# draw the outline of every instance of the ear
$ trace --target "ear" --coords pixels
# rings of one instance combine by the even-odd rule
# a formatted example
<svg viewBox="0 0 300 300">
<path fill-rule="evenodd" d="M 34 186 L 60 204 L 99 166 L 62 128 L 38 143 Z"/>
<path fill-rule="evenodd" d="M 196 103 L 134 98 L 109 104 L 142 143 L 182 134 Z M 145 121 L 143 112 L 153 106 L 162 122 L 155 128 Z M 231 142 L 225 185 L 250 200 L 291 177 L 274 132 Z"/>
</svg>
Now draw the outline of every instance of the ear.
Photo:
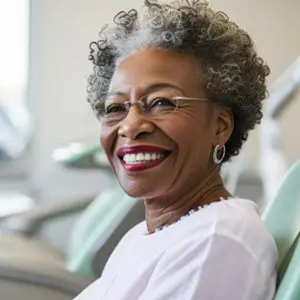
<svg viewBox="0 0 300 300">
<path fill-rule="evenodd" d="M 225 145 L 226 143 L 229 139 L 233 131 L 234 125 L 234 117 L 232 112 L 231 109 L 222 107 L 217 109 L 217 120 L 216 124 L 217 124 L 215 133 L 216 135 L 216 144 Z"/>
</svg>

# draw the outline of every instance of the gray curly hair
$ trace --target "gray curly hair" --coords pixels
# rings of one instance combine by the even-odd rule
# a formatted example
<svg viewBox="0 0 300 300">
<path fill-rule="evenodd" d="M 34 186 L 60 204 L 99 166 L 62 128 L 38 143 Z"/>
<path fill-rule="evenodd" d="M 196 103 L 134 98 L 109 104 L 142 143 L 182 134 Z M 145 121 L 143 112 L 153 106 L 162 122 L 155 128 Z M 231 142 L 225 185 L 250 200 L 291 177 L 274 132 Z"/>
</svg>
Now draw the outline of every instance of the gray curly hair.
<svg viewBox="0 0 300 300">
<path fill-rule="evenodd" d="M 155 0 L 146 0 L 140 18 L 137 11 L 133 9 L 128 12 L 121 11 L 113 19 L 114 25 L 105 27 L 100 31 L 99 40 L 90 43 L 90 54 L 89 58 L 94 64 L 93 72 L 88 78 L 88 85 L 87 89 L 88 99 L 93 109 L 97 110 L 98 105 L 104 100 L 107 94 L 111 79 L 118 63 L 127 56 L 139 50 L 151 47 L 174 50 L 192 54 L 199 62 L 199 81 L 205 89 L 210 100 L 217 105 L 230 108 L 234 118 L 234 128 L 231 136 L 226 144 L 226 154 L 223 162 L 227 161 L 233 156 L 238 155 L 243 143 L 247 140 L 249 131 L 253 129 L 262 119 L 262 100 L 267 97 L 266 79 L 270 71 L 268 67 L 260 57 L 258 57 L 250 37 L 245 31 L 241 29 L 222 12 L 216 12 L 209 8 L 207 0 L 178 0 L 169 4 L 159 3 Z"/>
</svg>

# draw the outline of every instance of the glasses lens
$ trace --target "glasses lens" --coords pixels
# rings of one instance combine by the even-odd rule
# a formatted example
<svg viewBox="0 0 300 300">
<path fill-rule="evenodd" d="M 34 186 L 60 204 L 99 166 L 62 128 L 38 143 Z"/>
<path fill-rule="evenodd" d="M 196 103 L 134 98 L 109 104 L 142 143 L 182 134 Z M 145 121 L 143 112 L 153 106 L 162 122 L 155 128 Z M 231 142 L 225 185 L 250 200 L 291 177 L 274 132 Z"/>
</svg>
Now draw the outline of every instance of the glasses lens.
<svg viewBox="0 0 300 300">
<path fill-rule="evenodd" d="M 103 112 L 103 117 L 105 121 L 106 122 L 111 123 L 120 121 L 125 117 L 127 113 L 127 109 L 125 104 L 121 102 L 108 100 L 105 106 Z"/>
<path fill-rule="evenodd" d="M 144 113 L 150 117 L 158 117 L 166 115 L 173 113 L 177 109 L 178 105 L 178 100 L 173 97 L 177 97 L 174 92 L 170 91 L 157 91 L 153 93 L 145 96 L 135 103 L 139 105 L 140 111 L 142 113 Z M 132 104 L 129 103 L 129 99 L 122 97 L 118 97 L 114 98 L 110 98 L 98 104 L 94 109 L 97 116 L 101 121 L 106 123 L 113 124 L 117 123 L 123 120 L 126 116 L 129 108 Z"/>
<path fill-rule="evenodd" d="M 173 113 L 177 108 L 178 104 L 178 101 L 173 99 L 174 95 L 172 93 L 164 92 L 157 92 L 157 93 L 147 97 L 147 109 L 153 116 L 157 117 Z"/>
</svg>

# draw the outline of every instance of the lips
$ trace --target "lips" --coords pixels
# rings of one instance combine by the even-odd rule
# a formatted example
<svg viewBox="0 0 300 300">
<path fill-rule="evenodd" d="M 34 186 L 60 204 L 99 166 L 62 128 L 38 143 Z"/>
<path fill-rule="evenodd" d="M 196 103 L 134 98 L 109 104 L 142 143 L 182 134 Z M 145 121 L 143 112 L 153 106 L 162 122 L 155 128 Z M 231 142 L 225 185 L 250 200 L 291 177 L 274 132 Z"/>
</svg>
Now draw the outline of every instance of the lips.
<svg viewBox="0 0 300 300">
<path fill-rule="evenodd" d="M 140 145 L 138 146 L 129 146 L 120 148 L 117 152 L 117 154 L 121 162 L 123 167 L 129 172 L 137 172 L 152 168 L 160 164 L 167 158 L 171 151 L 165 148 L 149 145 Z"/>
</svg>

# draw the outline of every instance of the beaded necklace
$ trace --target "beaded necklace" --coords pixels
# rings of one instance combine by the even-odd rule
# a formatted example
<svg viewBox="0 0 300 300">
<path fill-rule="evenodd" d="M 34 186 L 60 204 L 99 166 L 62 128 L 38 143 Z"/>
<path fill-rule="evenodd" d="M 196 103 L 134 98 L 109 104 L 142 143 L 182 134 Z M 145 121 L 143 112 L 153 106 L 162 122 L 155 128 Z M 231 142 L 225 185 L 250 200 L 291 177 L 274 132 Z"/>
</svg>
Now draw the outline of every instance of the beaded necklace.
<svg viewBox="0 0 300 300">
<path fill-rule="evenodd" d="M 156 228 L 153 232 L 150 232 L 146 233 L 146 235 L 150 235 L 158 232 L 165 229 L 166 228 L 172 225 L 181 221 L 190 216 L 201 209 L 209 205 L 202 205 L 198 207 L 190 210 L 188 213 L 182 216 L 175 221 L 169 224 L 164 225 Z"/>
<path fill-rule="evenodd" d="M 151 235 L 158 232 L 163 230 L 168 227 L 181 221 L 192 215 L 196 212 L 210 205 L 211 204 L 204 204 L 206 205 L 201 205 L 196 208 L 192 209 L 186 214 L 182 216 L 175 221 L 169 224 L 164 225 L 157 228 L 153 231 L 151 232 L 147 232 L 146 235 Z M 220 201 L 222 201 L 229 200 L 233 198 L 235 197 L 230 197 L 226 199 L 222 197 L 221 196 Z M 215 203 L 214 201 L 213 203 Z"/>
</svg>

